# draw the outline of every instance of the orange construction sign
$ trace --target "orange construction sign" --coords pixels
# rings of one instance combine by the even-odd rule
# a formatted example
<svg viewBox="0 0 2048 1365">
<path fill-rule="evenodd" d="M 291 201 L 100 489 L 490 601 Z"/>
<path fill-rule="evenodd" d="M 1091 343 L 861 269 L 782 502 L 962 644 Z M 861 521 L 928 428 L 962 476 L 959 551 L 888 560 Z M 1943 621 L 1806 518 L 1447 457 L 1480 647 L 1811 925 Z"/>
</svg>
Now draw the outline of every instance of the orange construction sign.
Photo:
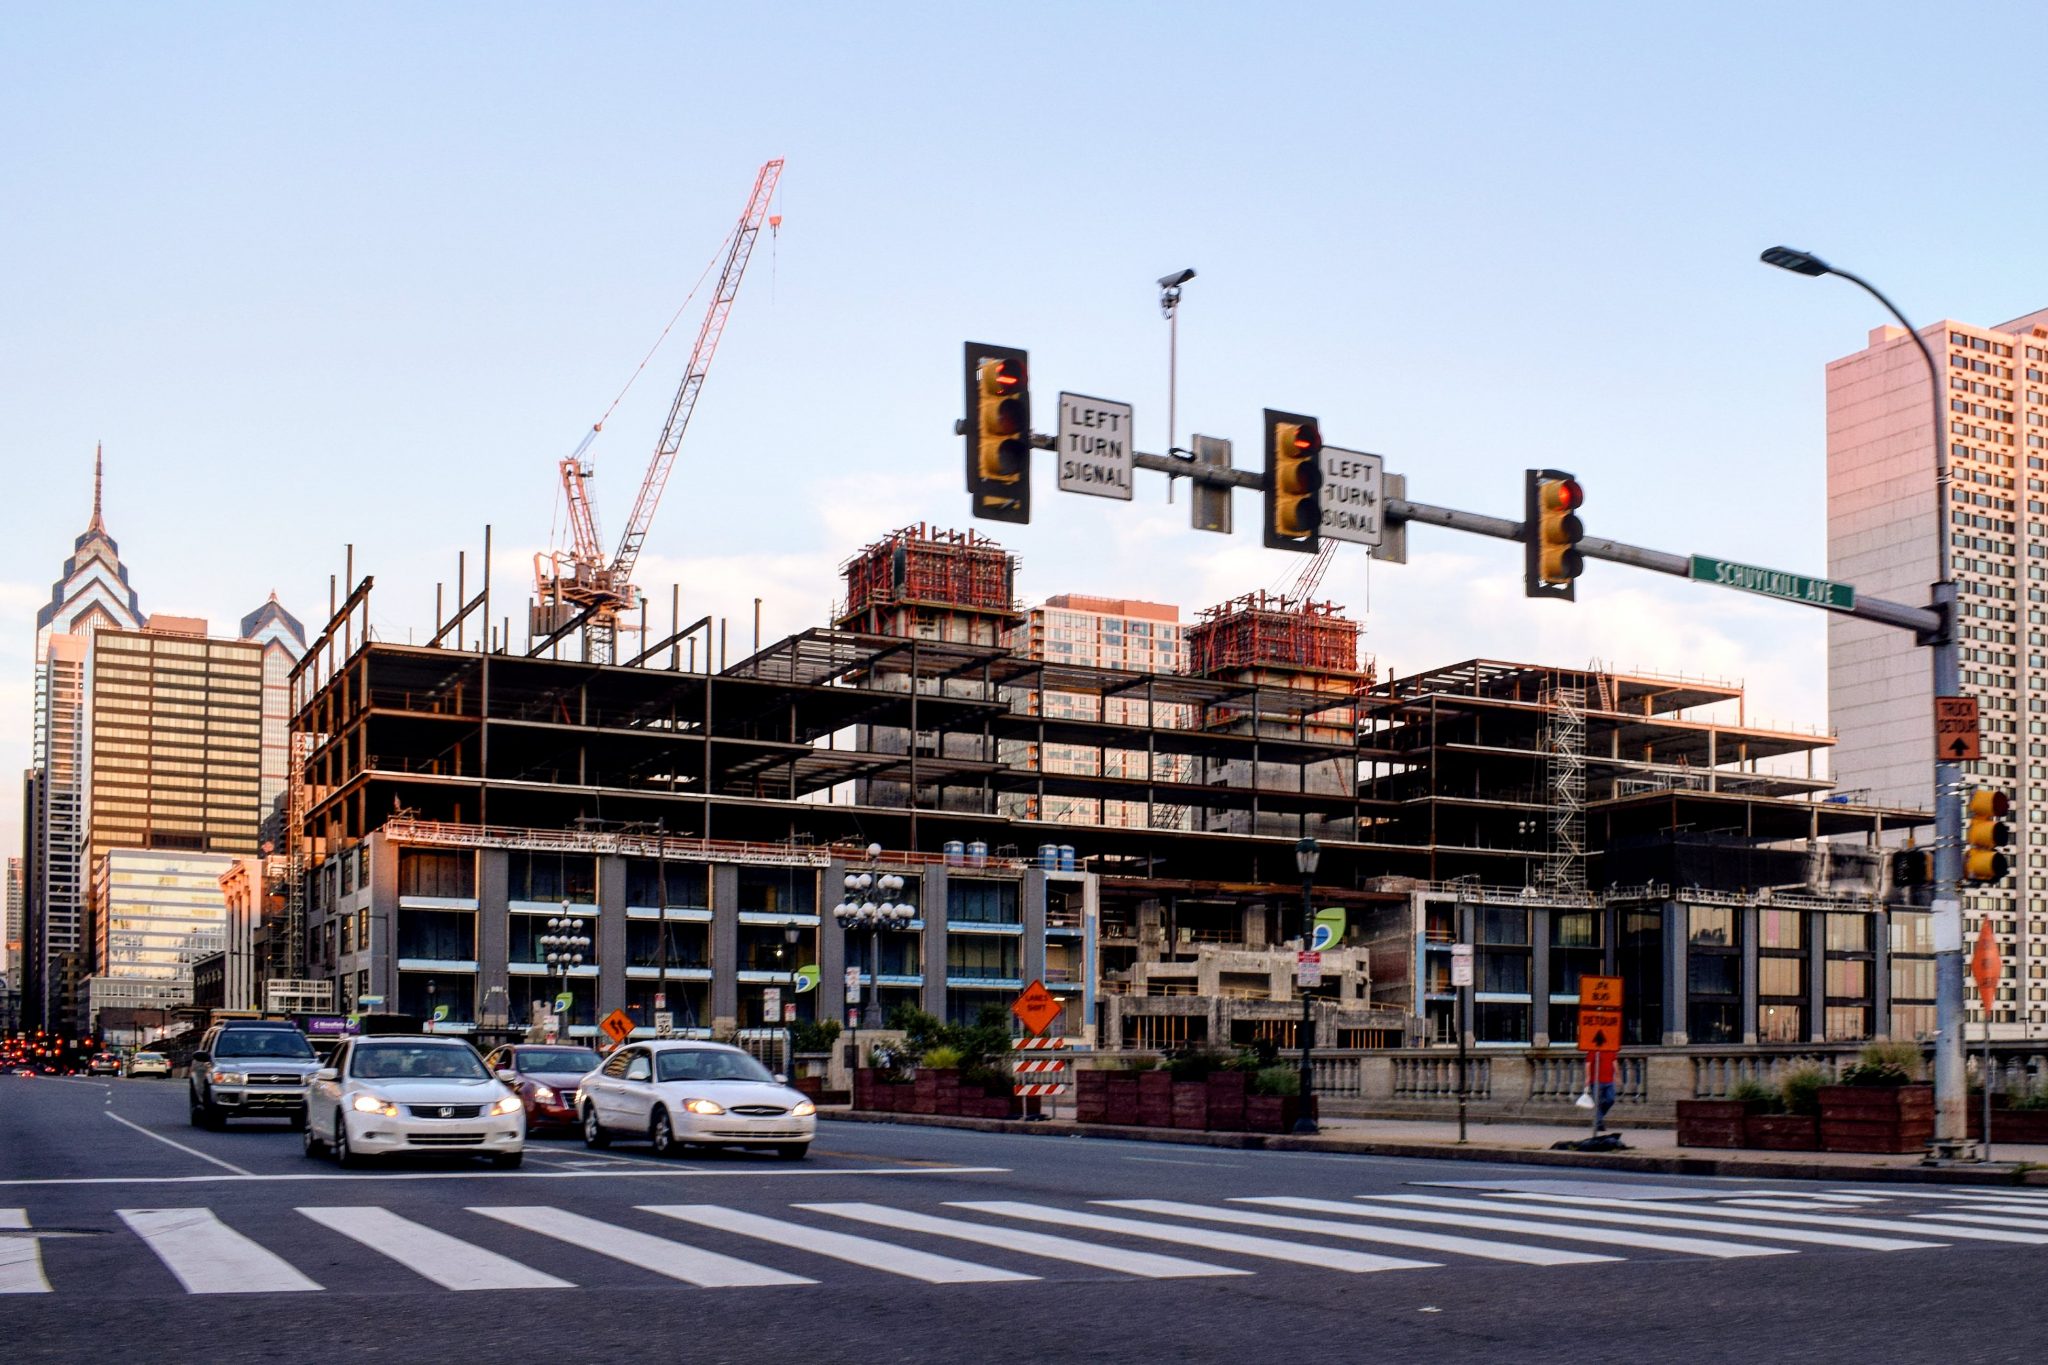
<svg viewBox="0 0 2048 1365">
<path fill-rule="evenodd" d="M 1581 1009 L 1605 1009 L 1618 1010 L 1623 1004 L 1623 985 L 1621 977 L 1583 975 L 1580 979 L 1579 990 Z"/>
<path fill-rule="evenodd" d="M 1581 1005 L 1578 1016 L 1577 1039 L 1580 1050 L 1587 1052 L 1612 1052 L 1620 1049 L 1622 1036 L 1622 1014 L 1619 1008 L 1594 1008 Z"/>
<path fill-rule="evenodd" d="M 1988 917 L 1981 921 L 1980 931 L 1970 959 L 1970 971 L 1975 981 L 1982 1006 L 1988 1017 L 1992 1011 L 1997 985 L 2002 975 L 2002 958 L 1993 934 L 1991 922 Z"/>
<path fill-rule="evenodd" d="M 622 1044 L 631 1036 L 637 1025 L 623 1010 L 615 1010 L 601 1021 L 600 1027 L 615 1043 Z"/>
<path fill-rule="evenodd" d="M 1979 703 L 1975 697 L 1955 696 L 1937 696 L 1935 700 L 1936 752 L 1939 759 L 1958 761 L 1971 761 L 1981 758 Z"/>
<path fill-rule="evenodd" d="M 1062 1013 L 1063 1005 L 1040 981 L 1035 980 L 1013 1001 L 1012 1012 L 1032 1034 L 1041 1034 Z"/>
</svg>

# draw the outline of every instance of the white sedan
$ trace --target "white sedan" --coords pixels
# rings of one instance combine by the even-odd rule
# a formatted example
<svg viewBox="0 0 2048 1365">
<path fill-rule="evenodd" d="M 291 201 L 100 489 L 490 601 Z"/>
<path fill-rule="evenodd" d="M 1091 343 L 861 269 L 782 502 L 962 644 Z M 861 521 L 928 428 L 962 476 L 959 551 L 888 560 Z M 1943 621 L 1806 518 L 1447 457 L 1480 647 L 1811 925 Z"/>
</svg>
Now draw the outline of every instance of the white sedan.
<svg viewBox="0 0 2048 1365">
<path fill-rule="evenodd" d="M 353 1167 L 369 1156 L 408 1152 L 449 1152 L 488 1156 L 496 1167 L 519 1167 L 523 1158 L 525 1123 L 522 1100 L 488 1072 L 474 1047 L 459 1038 L 382 1035 L 350 1039 L 341 1046 L 332 1065 L 317 1072 L 309 1086 L 304 1140 L 307 1156 L 330 1152 L 339 1164 Z"/>
<path fill-rule="evenodd" d="M 614 1137 L 645 1138 L 659 1155 L 670 1155 L 684 1145 L 753 1146 L 772 1148 L 786 1160 L 803 1158 L 815 1132 L 815 1105 L 740 1049 L 707 1042 L 673 1041 L 635 1044 L 620 1049 L 582 1080 L 577 1099 L 585 1140 L 593 1148 L 607 1147 Z"/>
</svg>

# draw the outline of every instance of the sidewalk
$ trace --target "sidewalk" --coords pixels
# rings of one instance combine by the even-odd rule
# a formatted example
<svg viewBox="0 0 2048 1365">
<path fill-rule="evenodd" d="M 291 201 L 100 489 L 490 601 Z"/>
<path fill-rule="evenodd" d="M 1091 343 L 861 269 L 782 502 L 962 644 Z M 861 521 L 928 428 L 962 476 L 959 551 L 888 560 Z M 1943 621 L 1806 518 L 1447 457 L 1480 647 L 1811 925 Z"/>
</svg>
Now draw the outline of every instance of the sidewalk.
<svg viewBox="0 0 2048 1365">
<path fill-rule="evenodd" d="M 1999 1146 L 1991 1163 L 1928 1166 L 1916 1155 L 1752 1151 L 1677 1147 L 1673 1128 L 1618 1128 L 1629 1150 L 1605 1153 L 1552 1151 L 1552 1144 L 1587 1137 L 1589 1125 L 1557 1126 L 1528 1123 L 1469 1123 L 1467 1143 L 1458 1144 L 1456 1121 L 1328 1117 L 1315 1137 L 1079 1124 L 1062 1118 L 1042 1121 L 976 1119 L 854 1111 L 836 1107 L 818 1111 L 822 1120 L 898 1124 L 1053 1137 L 1095 1137 L 1198 1146 L 1473 1161 L 1755 1179 L 1839 1180 L 2048 1186 L 2048 1146 Z"/>
</svg>

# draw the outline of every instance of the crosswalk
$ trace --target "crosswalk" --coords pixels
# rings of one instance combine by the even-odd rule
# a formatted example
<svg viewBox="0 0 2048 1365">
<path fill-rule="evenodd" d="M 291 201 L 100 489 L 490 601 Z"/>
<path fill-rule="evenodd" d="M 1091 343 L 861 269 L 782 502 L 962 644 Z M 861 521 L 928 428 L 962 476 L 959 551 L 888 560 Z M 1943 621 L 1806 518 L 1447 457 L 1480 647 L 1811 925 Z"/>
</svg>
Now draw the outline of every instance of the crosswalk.
<svg viewBox="0 0 2048 1365">
<path fill-rule="evenodd" d="M 1630 1259 L 1742 1260 L 1823 1252 L 1891 1254 L 2048 1245 L 2048 1191 L 1861 1188 L 1784 1193 L 1659 1188 L 1557 1191 L 1511 1185 L 1347 1196 L 1250 1194 L 1206 1202 L 1156 1198 L 1103 1199 L 1069 1204 L 1010 1199 L 967 1199 L 927 1203 L 805 1202 L 754 1210 L 715 1204 L 639 1204 L 587 1213 L 544 1204 L 414 1208 L 311 1204 L 252 1212 L 199 1207 L 116 1208 L 101 1229 L 38 1229 L 26 1208 L 0 1208 L 0 1295 L 104 1292 L 111 1273 L 127 1293 L 250 1294 L 568 1289 L 620 1283 L 619 1274 L 699 1289 L 803 1288 L 843 1277 L 895 1277 L 934 1286 L 1024 1285 L 1056 1279 L 1219 1280 L 1290 1268 L 1340 1275 L 1422 1273 L 1452 1265 L 1593 1266 Z"/>
</svg>

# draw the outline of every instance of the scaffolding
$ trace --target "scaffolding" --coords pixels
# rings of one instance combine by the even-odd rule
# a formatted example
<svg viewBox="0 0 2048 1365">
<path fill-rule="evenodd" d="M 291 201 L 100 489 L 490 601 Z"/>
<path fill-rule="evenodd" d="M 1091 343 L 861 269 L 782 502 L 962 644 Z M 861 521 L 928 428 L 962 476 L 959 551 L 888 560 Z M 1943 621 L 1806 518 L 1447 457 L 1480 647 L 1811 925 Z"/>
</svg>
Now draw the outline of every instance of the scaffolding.
<svg viewBox="0 0 2048 1365">
<path fill-rule="evenodd" d="M 1546 872 L 1550 889 L 1561 895 L 1583 895 L 1586 890 L 1584 812 L 1586 789 L 1586 753 L 1585 688 L 1556 686 L 1547 693 L 1547 762 L 1550 803 L 1550 857 Z"/>
<path fill-rule="evenodd" d="M 917 522 L 868 545 L 841 566 L 847 595 L 839 616 L 840 627 L 878 633 L 898 633 L 887 628 L 889 618 L 905 608 L 1015 616 L 1014 588 L 1017 559 L 994 541 L 977 533 L 942 530 Z"/>
<path fill-rule="evenodd" d="M 1360 687 L 1372 684 L 1376 672 L 1369 658 L 1361 668 L 1358 645 L 1361 626 L 1342 615 L 1339 604 L 1261 591 L 1240 596 L 1200 611 L 1200 622 L 1188 630 L 1189 674 L 1211 678 L 1248 669 L 1282 669 L 1340 676 Z"/>
</svg>

